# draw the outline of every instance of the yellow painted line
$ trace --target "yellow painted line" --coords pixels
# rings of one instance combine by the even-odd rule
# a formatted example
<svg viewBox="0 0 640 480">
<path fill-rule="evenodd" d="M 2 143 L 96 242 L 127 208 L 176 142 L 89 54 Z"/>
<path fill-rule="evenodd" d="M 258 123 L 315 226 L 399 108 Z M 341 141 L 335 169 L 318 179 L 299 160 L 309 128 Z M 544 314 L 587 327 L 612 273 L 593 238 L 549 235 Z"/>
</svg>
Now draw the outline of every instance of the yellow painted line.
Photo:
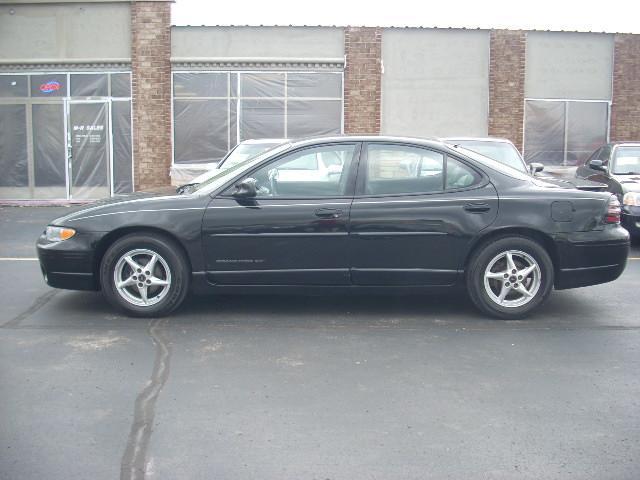
<svg viewBox="0 0 640 480">
<path fill-rule="evenodd" d="M 0 257 L 0 261 L 38 261 L 38 258 L 32 257 Z"/>
<path fill-rule="evenodd" d="M 640 257 L 629 257 L 628 260 L 640 260 Z"/>
</svg>

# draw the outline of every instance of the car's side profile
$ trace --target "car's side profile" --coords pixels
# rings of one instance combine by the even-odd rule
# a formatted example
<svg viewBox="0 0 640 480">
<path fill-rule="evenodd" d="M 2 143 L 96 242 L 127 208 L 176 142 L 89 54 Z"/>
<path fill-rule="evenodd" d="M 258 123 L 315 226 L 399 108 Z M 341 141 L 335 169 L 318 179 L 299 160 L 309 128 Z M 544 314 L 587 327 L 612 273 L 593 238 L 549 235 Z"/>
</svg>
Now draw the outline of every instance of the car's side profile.
<svg viewBox="0 0 640 480">
<path fill-rule="evenodd" d="M 600 182 L 607 185 L 607 190 L 617 196 L 622 205 L 622 224 L 633 236 L 640 237 L 640 142 L 615 142 L 604 145 L 593 153 L 576 171 L 576 177 Z"/>
<path fill-rule="evenodd" d="M 45 280 L 54 288 L 101 289 L 109 301 L 132 315 L 152 316 L 166 314 L 178 307 L 189 291 L 216 293 L 362 292 L 423 293 L 464 286 L 478 309 L 498 318 L 521 318 L 544 302 L 553 288 L 562 289 L 613 281 L 625 269 L 630 236 L 619 224 L 620 203 L 611 194 L 558 188 L 470 151 L 456 149 L 441 142 L 407 138 L 362 136 L 309 139 L 285 144 L 216 175 L 187 194 L 138 194 L 125 199 L 107 201 L 54 220 L 38 241 L 38 252 Z M 292 166 L 309 165 L 309 158 L 334 159 L 333 174 L 285 178 Z"/>
</svg>

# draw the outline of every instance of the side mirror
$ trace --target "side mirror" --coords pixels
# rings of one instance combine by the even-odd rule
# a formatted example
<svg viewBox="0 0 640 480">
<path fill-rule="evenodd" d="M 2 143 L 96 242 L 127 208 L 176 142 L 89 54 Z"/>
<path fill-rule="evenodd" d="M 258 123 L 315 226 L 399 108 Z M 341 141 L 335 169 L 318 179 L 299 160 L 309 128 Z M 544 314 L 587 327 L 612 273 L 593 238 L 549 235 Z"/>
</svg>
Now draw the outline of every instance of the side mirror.
<svg viewBox="0 0 640 480">
<path fill-rule="evenodd" d="M 535 175 L 535 174 L 540 172 L 544 170 L 544 166 L 543 164 L 534 162 L 529 165 L 531 175 Z"/>
<path fill-rule="evenodd" d="M 249 198 L 256 197 L 257 195 L 256 179 L 252 178 L 247 178 L 235 185 L 236 190 L 233 192 L 233 196 L 237 198 Z"/>
<path fill-rule="evenodd" d="M 595 170 L 606 171 L 606 167 L 604 165 L 602 160 L 598 159 L 593 159 L 588 162 L 588 165 L 591 169 Z"/>
</svg>

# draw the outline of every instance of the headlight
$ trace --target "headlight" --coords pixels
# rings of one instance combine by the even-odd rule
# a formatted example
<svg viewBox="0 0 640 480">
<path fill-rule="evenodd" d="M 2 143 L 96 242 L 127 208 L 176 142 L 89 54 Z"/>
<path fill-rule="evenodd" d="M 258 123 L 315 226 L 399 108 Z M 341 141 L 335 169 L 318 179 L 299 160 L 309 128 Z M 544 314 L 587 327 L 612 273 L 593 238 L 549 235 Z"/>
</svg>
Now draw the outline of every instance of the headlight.
<svg viewBox="0 0 640 480">
<path fill-rule="evenodd" d="M 640 206 L 640 192 L 629 192 L 624 195 L 623 200 L 623 205 L 630 206 Z"/>
<path fill-rule="evenodd" d="M 74 236 L 76 232 L 75 230 L 71 228 L 52 226 L 47 226 L 45 235 L 48 241 L 56 242 L 66 240 Z"/>
</svg>

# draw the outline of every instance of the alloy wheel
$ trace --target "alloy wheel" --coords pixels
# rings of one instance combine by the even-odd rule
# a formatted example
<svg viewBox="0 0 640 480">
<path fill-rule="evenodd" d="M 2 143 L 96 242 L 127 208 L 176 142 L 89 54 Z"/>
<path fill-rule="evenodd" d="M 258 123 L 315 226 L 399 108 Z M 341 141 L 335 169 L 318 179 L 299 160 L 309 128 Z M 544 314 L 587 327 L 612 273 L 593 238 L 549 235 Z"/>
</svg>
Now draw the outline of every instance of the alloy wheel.
<svg viewBox="0 0 640 480">
<path fill-rule="evenodd" d="M 136 249 L 124 253 L 118 260 L 114 269 L 113 278 L 115 287 L 119 295 L 130 304 L 144 307 L 154 305 L 161 301 L 169 292 L 171 285 L 171 272 L 166 260 L 156 252 L 146 249 Z"/>
<path fill-rule="evenodd" d="M 527 304 L 534 299 L 541 285 L 541 270 L 536 260 L 530 254 L 517 250 L 509 250 L 496 255 L 488 264 L 484 273 L 484 284 L 485 290 L 490 299 L 499 306 L 511 308 L 520 307 Z"/>
</svg>

